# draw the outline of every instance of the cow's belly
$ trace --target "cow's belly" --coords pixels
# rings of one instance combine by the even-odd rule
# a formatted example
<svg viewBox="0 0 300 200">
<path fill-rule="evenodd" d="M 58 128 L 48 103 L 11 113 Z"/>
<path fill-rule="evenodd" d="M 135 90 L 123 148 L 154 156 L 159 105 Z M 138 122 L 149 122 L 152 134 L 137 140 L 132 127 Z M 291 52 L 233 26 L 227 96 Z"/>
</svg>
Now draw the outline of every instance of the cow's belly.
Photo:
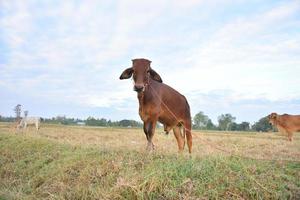
<svg viewBox="0 0 300 200">
<path fill-rule="evenodd" d="M 300 131 L 300 118 L 288 118 L 284 121 L 286 122 L 282 124 L 284 124 L 284 128 L 288 130 L 290 132 L 295 132 Z"/>
<path fill-rule="evenodd" d="M 164 125 L 165 127 L 166 128 L 170 130 L 171 129 L 175 126 L 179 124 L 179 121 L 173 117 L 172 117 L 168 115 L 161 115 L 160 117 L 159 115 L 158 121 Z"/>
</svg>

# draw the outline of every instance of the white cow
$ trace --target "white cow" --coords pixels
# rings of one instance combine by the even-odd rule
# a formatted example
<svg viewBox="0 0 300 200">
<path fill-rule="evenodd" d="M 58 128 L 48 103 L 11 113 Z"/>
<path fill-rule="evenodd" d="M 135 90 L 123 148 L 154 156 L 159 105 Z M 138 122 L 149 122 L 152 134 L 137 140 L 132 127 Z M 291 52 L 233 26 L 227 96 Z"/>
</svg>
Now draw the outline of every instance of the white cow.
<svg viewBox="0 0 300 200">
<path fill-rule="evenodd" d="M 35 125 L 36 129 L 38 130 L 40 126 L 40 117 L 24 117 L 20 122 L 17 127 L 18 129 L 21 128 L 25 129 L 28 126 L 26 125 L 31 125 L 31 124 Z"/>
</svg>

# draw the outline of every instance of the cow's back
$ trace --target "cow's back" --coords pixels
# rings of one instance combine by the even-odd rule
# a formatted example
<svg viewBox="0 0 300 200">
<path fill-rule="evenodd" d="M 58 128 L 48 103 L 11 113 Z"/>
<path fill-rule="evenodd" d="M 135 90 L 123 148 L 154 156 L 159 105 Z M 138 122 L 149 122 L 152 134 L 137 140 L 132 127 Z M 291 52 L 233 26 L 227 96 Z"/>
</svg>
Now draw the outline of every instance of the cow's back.
<svg viewBox="0 0 300 200">
<path fill-rule="evenodd" d="M 29 124 L 41 123 L 40 122 L 40 118 L 38 117 L 29 117 L 25 118 L 25 121 Z"/>
<path fill-rule="evenodd" d="M 300 131 L 300 115 L 294 115 L 284 114 L 282 115 L 281 115 L 279 119 L 280 125 L 287 129 L 291 131 Z"/>
<path fill-rule="evenodd" d="M 180 121 L 185 120 L 190 120 L 190 108 L 188 103 L 185 97 L 177 91 L 171 87 L 167 85 L 162 83 L 159 91 L 162 99 L 161 107 L 163 108 L 162 111 L 162 115 L 164 115 L 159 117 L 164 118 L 175 118 L 176 116 L 176 120 Z"/>
</svg>

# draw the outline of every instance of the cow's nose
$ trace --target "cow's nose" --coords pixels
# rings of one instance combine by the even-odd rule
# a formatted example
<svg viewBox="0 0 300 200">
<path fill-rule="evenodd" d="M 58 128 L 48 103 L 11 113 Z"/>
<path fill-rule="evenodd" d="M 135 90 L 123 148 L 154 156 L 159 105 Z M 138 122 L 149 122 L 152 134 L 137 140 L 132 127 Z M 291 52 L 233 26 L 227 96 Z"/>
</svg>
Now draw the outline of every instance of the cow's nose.
<svg viewBox="0 0 300 200">
<path fill-rule="evenodd" d="M 140 92 L 143 91 L 144 87 L 143 85 L 136 85 L 135 84 L 134 89 L 136 92 Z"/>
</svg>

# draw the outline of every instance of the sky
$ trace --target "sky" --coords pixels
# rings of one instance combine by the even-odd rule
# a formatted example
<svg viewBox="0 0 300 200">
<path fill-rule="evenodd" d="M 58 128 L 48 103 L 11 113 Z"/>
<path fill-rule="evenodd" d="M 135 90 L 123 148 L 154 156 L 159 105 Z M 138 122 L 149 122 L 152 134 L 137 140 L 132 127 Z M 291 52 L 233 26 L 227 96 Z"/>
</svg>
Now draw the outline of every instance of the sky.
<svg viewBox="0 0 300 200">
<path fill-rule="evenodd" d="M 236 117 L 237 122 L 247 121 L 252 123 L 272 112 L 295 114 L 300 114 L 300 1 L 254 0 L 250 1 L 242 0 L 209 0 L 192 0 L 180 1 L 162 0 L 156 1 L 134 0 L 107 1 L 103 0 L 71 1 L 0 0 L 0 115 L 14 116 L 13 108 L 20 103 L 23 110 L 28 110 L 30 116 L 53 117 L 60 115 L 83 119 L 89 116 L 114 120 L 129 119 L 140 120 L 138 113 L 138 100 L 131 80 L 119 80 L 120 75 L 124 69 L 131 66 L 131 58 L 146 58 L 152 61 L 151 67 L 160 74 L 164 82 L 186 96 L 191 108 L 192 117 L 201 110 L 216 123 L 219 115 L 229 113 Z"/>
</svg>

